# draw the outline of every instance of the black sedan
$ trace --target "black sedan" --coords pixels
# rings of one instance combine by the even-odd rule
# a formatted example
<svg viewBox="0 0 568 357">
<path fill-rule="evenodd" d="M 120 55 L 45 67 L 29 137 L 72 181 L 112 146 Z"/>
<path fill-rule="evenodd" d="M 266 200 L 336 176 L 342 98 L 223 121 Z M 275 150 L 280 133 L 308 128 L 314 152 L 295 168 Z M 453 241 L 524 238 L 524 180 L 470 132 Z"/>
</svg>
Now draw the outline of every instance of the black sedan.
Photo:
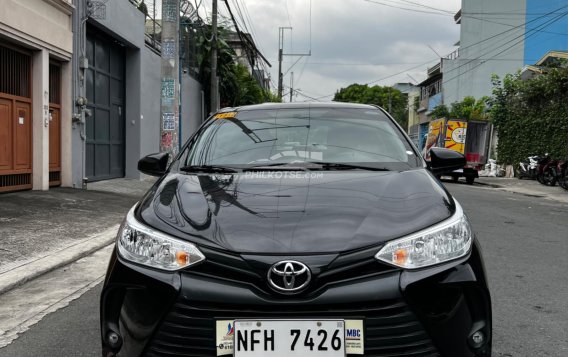
<svg viewBox="0 0 568 357">
<path fill-rule="evenodd" d="M 167 153 L 150 155 L 140 160 L 138 170 L 161 178 L 127 215 L 119 231 L 101 297 L 101 332 L 103 356 L 234 356 L 238 357 L 393 356 L 491 356 L 492 331 L 491 303 L 480 248 L 464 211 L 435 176 L 464 166 L 463 155 L 444 149 L 431 149 L 431 162 L 425 162 L 404 132 L 384 110 L 375 106 L 339 103 L 304 103 L 300 104 L 270 104 L 224 109 L 209 118 L 171 161 Z"/>
</svg>

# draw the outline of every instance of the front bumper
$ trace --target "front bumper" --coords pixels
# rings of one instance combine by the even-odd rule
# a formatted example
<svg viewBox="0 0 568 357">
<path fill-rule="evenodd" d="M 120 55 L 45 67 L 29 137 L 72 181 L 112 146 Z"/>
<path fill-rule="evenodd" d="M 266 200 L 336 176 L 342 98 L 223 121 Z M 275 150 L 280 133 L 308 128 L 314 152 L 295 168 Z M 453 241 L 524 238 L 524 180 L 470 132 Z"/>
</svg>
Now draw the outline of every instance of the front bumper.
<svg viewBox="0 0 568 357">
<path fill-rule="evenodd" d="M 312 294 L 293 296 L 283 296 L 263 291 L 252 283 L 229 275 L 225 276 L 188 271 L 169 273 L 152 270 L 126 262 L 113 253 L 101 298 L 101 332 L 103 356 L 216 356 L 215 321 L 220 320 L 232 320 L 236 318 L 335 318 L 363 320 L 365 341 L 365 356 L 491 356 L 491 303 L 478 243 L 474 241 L 472 252 L 462 259 L 428 269 L 409 271 L 387 268 L 374 274 L 366 271 L 355 278 L 346 278 L 324 285 Z M 483 332 L 484 342 L 477 346 L 471 336 L 479 331 Z"/>
</svg>

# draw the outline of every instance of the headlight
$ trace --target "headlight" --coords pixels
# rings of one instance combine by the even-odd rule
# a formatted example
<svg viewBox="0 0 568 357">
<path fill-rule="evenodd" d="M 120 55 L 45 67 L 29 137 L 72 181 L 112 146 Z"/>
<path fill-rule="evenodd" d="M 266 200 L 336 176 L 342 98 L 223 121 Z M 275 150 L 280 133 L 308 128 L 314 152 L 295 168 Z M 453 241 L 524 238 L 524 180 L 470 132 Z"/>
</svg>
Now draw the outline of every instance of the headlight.
<svg viewBox="0 0 568 357">
<path fill-rule="evenodd" d="M 386 244 L 374 257 L 378 260 L 407 269 L 414 269 L 421 268 L 441 263 L 462 257 L 468 253 L 471 247 L 472 241 L 472 232 L 467 217 L 465 216 L 461 207 L 456 200 L 456 213 L 450 218 L 434 226 L 406 237 L 394 240 Z"/>
<path fill-rule="evenodd" d="M 195 264 L 204 260 L 205 257 L 194 244 L 177 239 L 144 225 L 135 219 L 134 215 L 135 205 L 129 212 L 122 226 L 118 233 L 117 244 L 119 255 L 127 260 L 154 268 L 171 271 L 178 270 Z"/>
</svg>

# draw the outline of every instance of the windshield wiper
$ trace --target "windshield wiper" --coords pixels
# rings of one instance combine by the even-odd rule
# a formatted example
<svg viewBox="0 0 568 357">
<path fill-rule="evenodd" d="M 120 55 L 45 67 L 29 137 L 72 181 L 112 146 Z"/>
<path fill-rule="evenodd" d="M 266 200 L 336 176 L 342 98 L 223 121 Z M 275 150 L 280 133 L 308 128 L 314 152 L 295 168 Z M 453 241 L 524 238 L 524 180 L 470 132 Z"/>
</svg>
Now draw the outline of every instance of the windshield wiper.
<svg viewBox="0 0 568 357">
<path fill-rule="evenodd" d="M 390 169 L 383 167 L 376 167 L 345 163 L 325 162 L 315 162 L 308 162 L 312 164 L 320 165 L 322 169 L 327 169 L 327 170 L 331 169 L 346 170 L 353 170 L 357 169 L 373 171 L 390 171 Z"/>
<path fill-rule="evenodd" d="M 303 166 L 287 166 L 289 165 L 302 164 L 305 162 L 294 162 L 274 163 L 270 163 L 249 167 L 242 170 L 245 171 L 274 171 L 278 170 L 295 171 L 304 171 L 307 169 Z"/>
<path fill-rule="evenodd" d="M 239 172 L 235 169 L 229 167 L 217 165 L 187 165 L 189 166 L 184 166 L 180 168 L 181 171 L 188 172 L 202 172 L 223 173 L 235 173 Z"/>
</svg>

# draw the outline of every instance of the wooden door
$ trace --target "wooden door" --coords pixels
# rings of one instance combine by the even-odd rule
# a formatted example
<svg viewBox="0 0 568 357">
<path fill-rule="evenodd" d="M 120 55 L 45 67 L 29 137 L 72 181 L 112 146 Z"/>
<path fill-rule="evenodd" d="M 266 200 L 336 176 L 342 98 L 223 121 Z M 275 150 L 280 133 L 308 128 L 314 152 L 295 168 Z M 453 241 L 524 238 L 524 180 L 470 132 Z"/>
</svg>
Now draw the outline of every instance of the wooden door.
<svg viewBox="0 0 568 357">
<path fill-rule="evenodd" d="M 7 171 L 12 169 L 13 154 L 12 125 L 13 120 L 12 109 L 13 101 L 2 98 L 0 98 L 0 172 Z"/>
<path fill-rule="evenodd" d="M 0 42 L 0 192 L 28 189 L 32 188 L 32 120 L 31 105 L 32 101 L 31 94 L 31 55 L 24 50 Z"/>
<path fill-rule="evenodd" d="M 31 128 L 31 107 L 30 103 L 0 97 L 0 192 L 31 188 L 32 153 Z"/>
</svg>

